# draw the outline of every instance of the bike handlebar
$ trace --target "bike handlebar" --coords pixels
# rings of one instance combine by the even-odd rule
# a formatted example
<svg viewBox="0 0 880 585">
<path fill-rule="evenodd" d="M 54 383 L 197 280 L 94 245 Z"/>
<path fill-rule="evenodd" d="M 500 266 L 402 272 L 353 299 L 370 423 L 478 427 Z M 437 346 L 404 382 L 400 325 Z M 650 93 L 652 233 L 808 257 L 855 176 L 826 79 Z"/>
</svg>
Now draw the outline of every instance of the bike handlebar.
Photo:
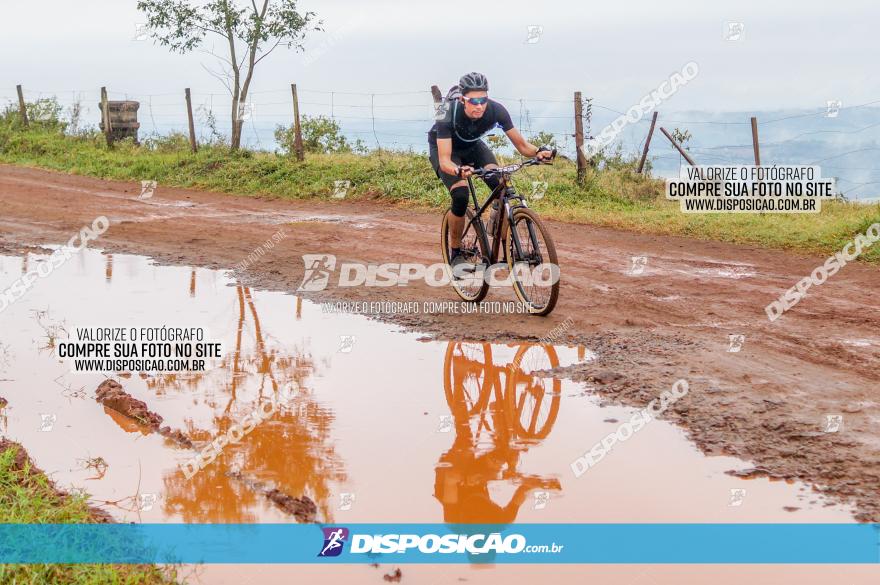
<svg viewBox="0 0 880 585">
<path fill-rule="evenodd" d="M 471 173 L 475 176 L 482 177 L 486 177 L 498 174 L 501 175 L 507 174 L 508 175 L 518 171 L 525 167 L 542 164 L 553 164 L 551 162 L 538 159 L 536 156 L 520 163 L 489 169 L 482 168 L 476 169 Z M 558 150 L 554 148 L 551 152 L 551 161 L 555 158 Z"/>
</svg>

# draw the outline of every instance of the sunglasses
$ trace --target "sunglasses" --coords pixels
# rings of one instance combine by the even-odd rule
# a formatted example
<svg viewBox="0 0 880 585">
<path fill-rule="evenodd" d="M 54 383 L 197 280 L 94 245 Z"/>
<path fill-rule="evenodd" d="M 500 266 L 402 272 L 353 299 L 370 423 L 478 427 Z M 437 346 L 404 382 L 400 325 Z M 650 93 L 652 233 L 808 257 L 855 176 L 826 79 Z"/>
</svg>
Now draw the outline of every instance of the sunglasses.
<svg viewBox="0 0 880 585">
<path fill-rule="evenodd" d="M 468 98 L 464 100 L 472 105 L 483 105 L 487 103 L 489 98 L 485 96 L 484 97 Z"/>
</svg>

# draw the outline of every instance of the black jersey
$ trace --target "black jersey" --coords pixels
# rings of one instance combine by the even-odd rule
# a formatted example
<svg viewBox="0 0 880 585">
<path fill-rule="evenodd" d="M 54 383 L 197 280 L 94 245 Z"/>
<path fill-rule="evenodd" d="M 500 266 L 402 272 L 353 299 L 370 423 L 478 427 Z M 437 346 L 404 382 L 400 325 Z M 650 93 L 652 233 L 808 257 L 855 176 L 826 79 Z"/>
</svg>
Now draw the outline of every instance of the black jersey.
<svg viewBox="0 0 880 585">
<path fill-rule="evenodd" d="M 469 118 L 465 115 L 464 106 L 460 101 L 456 100 L 451 103 L 443 119 L 436 122 L 429 132 L 429 144 L 435 145 L 438 138 L 443 139 L 452 138 L 453 150 L 458 150 L 470 147 L 484 135 L 495 127 L 500 127 L 505 133 L 514 127 L 509 113 L 503 105 L 490 99 L 482 117 L 475 120 Z"/>
</svg>

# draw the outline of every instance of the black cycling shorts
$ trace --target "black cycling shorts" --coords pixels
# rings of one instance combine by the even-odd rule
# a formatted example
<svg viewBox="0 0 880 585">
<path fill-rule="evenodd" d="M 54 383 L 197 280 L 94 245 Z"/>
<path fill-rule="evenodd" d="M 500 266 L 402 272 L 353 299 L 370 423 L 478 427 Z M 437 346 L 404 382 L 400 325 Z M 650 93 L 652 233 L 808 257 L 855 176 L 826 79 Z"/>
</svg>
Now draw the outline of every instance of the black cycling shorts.
<svg viewBox="0 0 880 585">
<path fill-rule="evenodd" d="M 474 168 L 480 168 L 490 164 L 497 164 L 496 158 L 488 146 L 481 140 L 475 142 L 469 147 L 465 149 L 458 149 L 454 148 L 450 158 L 457 166 L 470 166 Z M 431 164 L 437 175 L 448 189 L 455 183 L 461 180 L 461 178 L 441 171 L 439 165 L 439 159 L 438 150 L 436 144 L 429 143 L 429 157 Z"/>
</svg>

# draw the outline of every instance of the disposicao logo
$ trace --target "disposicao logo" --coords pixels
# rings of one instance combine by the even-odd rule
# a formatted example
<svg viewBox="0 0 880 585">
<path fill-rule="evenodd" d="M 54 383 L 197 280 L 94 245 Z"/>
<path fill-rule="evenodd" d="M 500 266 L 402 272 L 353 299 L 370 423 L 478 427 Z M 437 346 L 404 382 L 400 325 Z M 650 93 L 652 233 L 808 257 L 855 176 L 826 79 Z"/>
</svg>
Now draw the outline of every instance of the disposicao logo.
<svg viewBox="0 0 880 585">
<path fill-rule="evenodd" d="M 343 550 L 345 543 L 349 536 L 349 529 L 340 527 L 333 527 L 329 528 L 322 528 L 324 535 L 324 540 L 322 548 L 317 557 L 336 557 L 340 555 Z"/>
</svg>

